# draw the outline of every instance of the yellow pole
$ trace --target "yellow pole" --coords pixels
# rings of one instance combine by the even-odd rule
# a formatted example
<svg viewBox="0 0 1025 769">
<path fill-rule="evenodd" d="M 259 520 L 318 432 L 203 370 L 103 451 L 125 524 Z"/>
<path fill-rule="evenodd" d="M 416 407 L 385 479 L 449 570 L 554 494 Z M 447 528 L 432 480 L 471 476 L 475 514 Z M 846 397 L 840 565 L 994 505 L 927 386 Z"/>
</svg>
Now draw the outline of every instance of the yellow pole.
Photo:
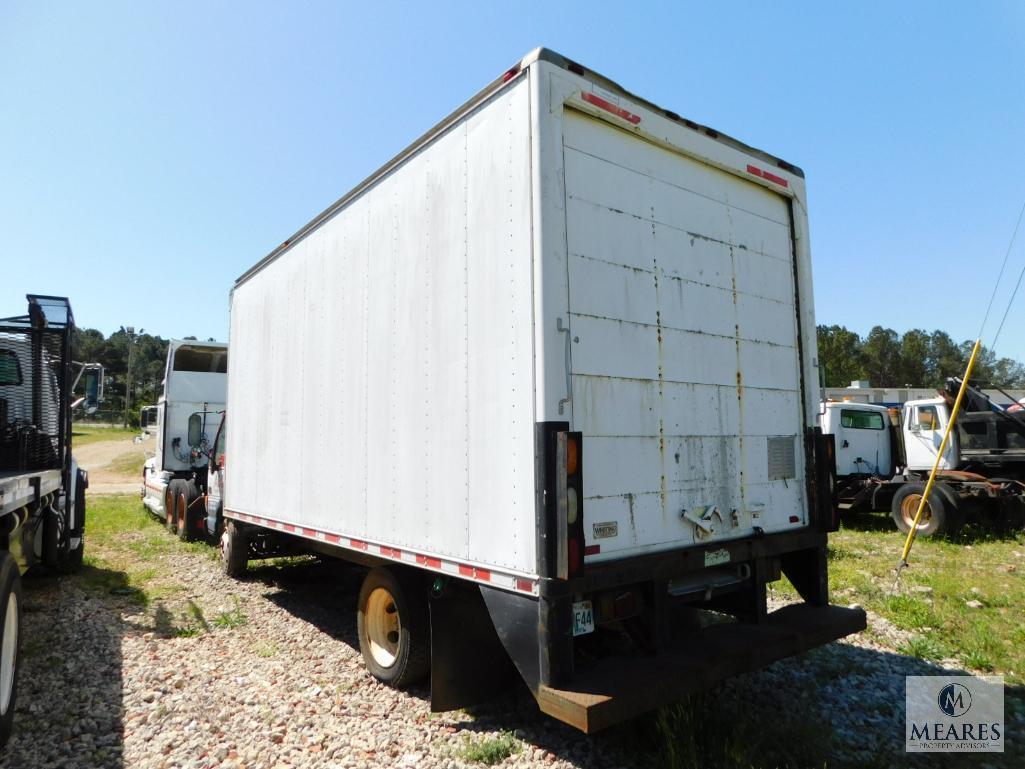
<svg viewBox="0 0 1025 769">
<path fill-rule="evenodd" d="M 954 425 L 974 367 L 977 356 L 981 347 L 981 339 L 978 339 L 974 346 L 956 399 L 950 415 L 936 459 L 917 509 L 913 524 L 907 536 L 898 569 L 907 566 L 907 559 L 914 541 L 918 526 L 930 493 L 934 485 L 935 479 L 951 432 Z"/>
</svg>

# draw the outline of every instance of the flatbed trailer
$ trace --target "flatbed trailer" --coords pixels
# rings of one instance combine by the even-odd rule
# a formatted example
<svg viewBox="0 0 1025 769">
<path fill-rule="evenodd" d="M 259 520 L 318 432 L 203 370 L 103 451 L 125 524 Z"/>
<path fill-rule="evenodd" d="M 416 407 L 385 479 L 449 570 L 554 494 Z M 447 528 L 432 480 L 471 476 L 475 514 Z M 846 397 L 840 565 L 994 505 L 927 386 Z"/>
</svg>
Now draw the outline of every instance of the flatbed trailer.
<svg viewBox="0 0 1025 769">
<path fill-rule="evenodd" d="M 13 727 L 21 647 L 23 643 L 21 575 L 30 569 L 43 568 L 67 573 L 79 570 L 83 563 L 87 474 L 79 468 L 71 452 L 71 393 L 73 389 L 71 347 L 74 319 L 69 302 L 63 297 L 29 295 L 27 315 L 0 319 L 0 747 L 8 741 Z"/>
<path fill-rule="evenodd" d="M 552 51 L 537 49 L 241 276 L 232 290 L 227 409 L 231 424 L 210 462 L 224 523 L 220 549 L 226 572 L 238 575 L 249 559 L 305 549 L 368 566 L 356 613 L 360 646 L 372 675 L 400 687 L 430 675 L 432 709 L 446 710 L 476 703 L 507 683 L 506 670 L 522 677 L 544 711 L 590 732 L 723 678 L 855 632 L 866 625 L 863 610 L 828 605 L 826 542 L 837 521 L 830 493 L 833 443 L 818 430 L 818 378 L 804 179 L 796 166 L 664 110 Z M 769 613 L 765 586 L 786 574 L 804 604 Z M 708 621 L 730 617 L 728 628 Z"/>
</svg>

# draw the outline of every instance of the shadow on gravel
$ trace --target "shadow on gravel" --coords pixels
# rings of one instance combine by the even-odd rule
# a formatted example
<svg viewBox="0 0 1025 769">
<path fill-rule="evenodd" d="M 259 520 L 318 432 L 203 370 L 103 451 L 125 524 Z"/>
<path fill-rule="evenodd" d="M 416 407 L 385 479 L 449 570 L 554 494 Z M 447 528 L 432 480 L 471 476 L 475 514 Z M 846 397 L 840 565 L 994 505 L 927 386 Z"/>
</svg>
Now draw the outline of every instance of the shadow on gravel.
<svg viewBox="0 0 1025 769">
<path fill-rule="evenodd" d="M 24 594 L 21 662 L 13 735 L 0 760 L 0 769 L 33 769 L 37 767 L 88 767 L 92 769 L 118 769 L 123 766 L 122 637 L 126 630 L 120 618 L 120 608 L 139 601 L 130 594 L 117 593 L 129 585 L 125 573 L 88 567 L 79 577 L 26 577 L 23 581 Z"/>
<path fill-rule="evenodd" d="M 264 584 L 270 589 L 263 595 L 269 601 L 296 617 L 310 623 L 333 638 L 346 644 L 358 653 L 359 648 L 355 616 L 357 600 L 366 569 L 339 560 L 310 558 L 279 565 L 269 563 L 249 568 L 247 579 Z"/>
<path fill-rule="evenodd" d="M 832 644 L 757 672 L 739 676 L 685 701 L 592 736 L 585 735 L 541 713 L 528 689 L 521 682 L 497 699 L 465 711 L 474 720 L 454 723 L 469 744 L 495 742 L 494 732 L 510 732 L 521 742 L 552 754 L 544 760 L 567 760 L 580 767 L 665 767 L 672 769 L 771 769 L 775 767 L 880 768 L 894 766 L 955 768 L 965 766 L 1019 767 L 1025 765 L 1025 752 L 1009 740 L 1006 754 L 954 756 L 904 753 L 905 676 L 962 673 L 930 662 L 893 653 L 843 644 Z M 364 570 L 341 562 L 312 560 L 284 566 L 267 565 L 251 569 L 250 579 L 267 586 L 266 599 L 358 651 L 354 610 Z M 1007 732 L 1020 735 L 1025 729 L 1025 689 L 1008 687 Z M 429 701 L 429 686 L 419 686 L 407 691 L 412 697 Z"/>
</svg>

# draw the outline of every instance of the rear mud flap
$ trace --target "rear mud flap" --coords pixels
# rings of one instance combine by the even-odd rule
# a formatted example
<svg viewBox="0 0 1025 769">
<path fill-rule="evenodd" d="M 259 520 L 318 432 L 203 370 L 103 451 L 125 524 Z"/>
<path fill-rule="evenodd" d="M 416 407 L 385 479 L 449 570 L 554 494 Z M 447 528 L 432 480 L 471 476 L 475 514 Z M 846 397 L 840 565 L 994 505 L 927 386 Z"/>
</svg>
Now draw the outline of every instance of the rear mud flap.
<svg viewBox="0 0 1025 769">
<path fill-rule="evenodd" d="M 497 633 L 481 592 L 498 592 L 462 581 L 451 580 L 437 596 L 432 592 L 429 602 L 431 629 L 431 711 L 440 712 L 472 706 L 494 698 L 515 681 L 516 672 Z"/>
</svg>

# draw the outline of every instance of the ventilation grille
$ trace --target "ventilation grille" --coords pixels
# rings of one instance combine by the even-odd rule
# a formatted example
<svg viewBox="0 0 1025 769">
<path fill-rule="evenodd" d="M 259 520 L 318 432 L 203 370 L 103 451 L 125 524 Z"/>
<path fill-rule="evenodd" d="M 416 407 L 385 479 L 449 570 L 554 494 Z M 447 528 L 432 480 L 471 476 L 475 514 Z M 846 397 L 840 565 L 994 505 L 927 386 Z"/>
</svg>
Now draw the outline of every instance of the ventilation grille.
<svg viewBox="0 0 1025 769">
<path fill-rule="evenodd" d="M 790 479 L 796 477 L 795 442 L 794 436 L 776 436 L 767 438 L 767 467 L 768 481 Z"/>
</svg>

